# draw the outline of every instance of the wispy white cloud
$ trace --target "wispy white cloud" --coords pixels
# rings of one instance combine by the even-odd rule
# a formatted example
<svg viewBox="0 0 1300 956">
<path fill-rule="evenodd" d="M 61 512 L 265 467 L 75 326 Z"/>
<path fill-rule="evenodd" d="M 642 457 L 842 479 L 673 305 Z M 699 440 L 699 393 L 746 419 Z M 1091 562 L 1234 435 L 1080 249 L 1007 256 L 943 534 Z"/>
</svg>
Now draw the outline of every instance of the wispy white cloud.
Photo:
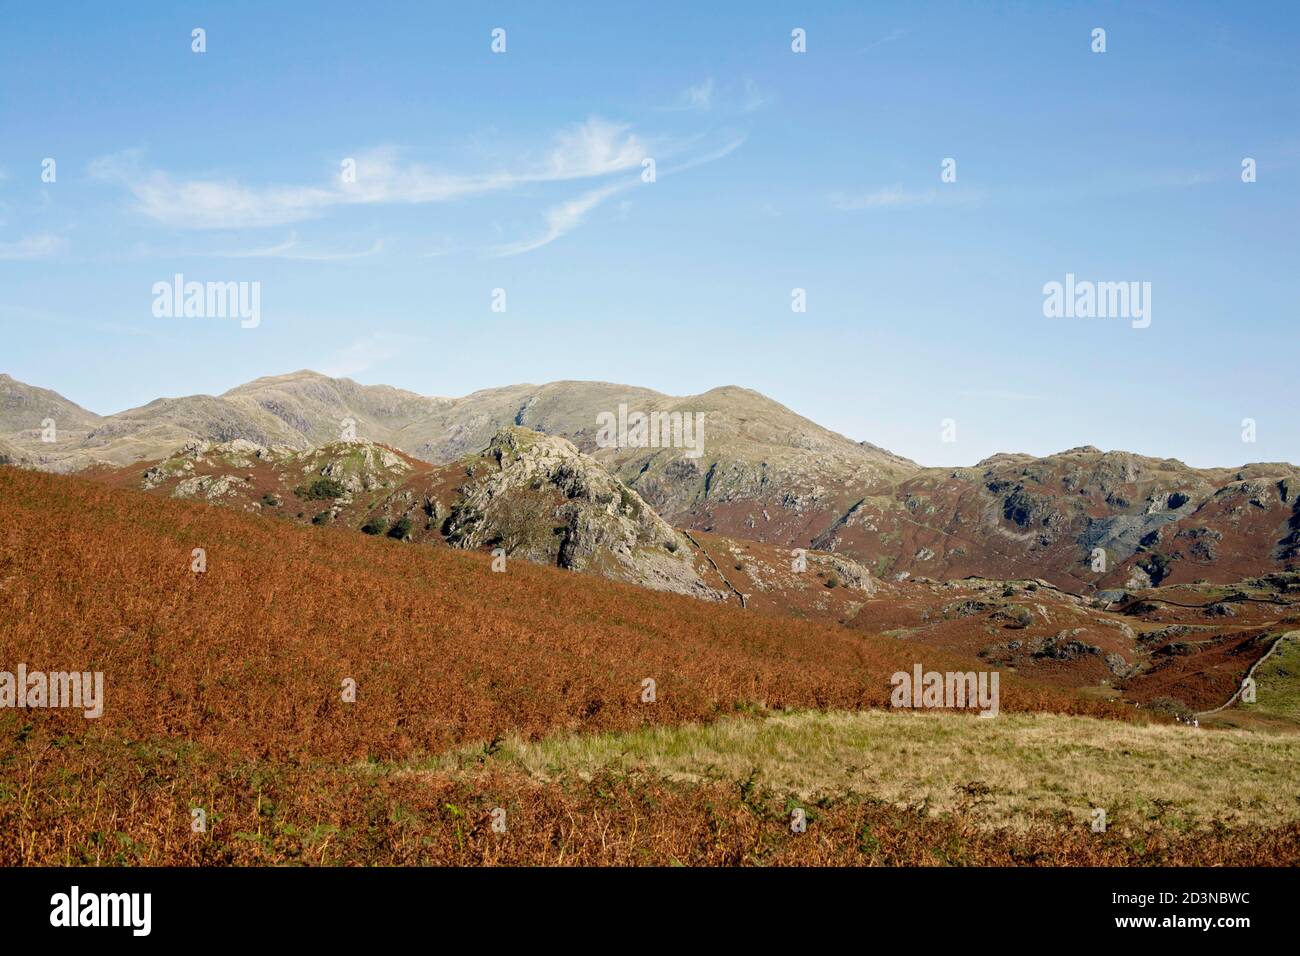
<svg viewBox="0 0 1300 956">
<path fill-rule="evenodd" d="M 708 111 L 712 106 L 714 83 L 712 78 L 708 78 L 701 84 L 688 88 L 687 92 L 688 102 L 693 109 Z"/>
<path fill-rule="evenodd" d="M 630 126 L 592 118 L 585 123 L 570 128 L 556 136 L 557 143 L 547 156 L 547 161 L 540 171 L 527 172 L 517 177 L 519 182 L 561 181 L 600 176 L 621 171 L 638 165 L 647 154 L 646 148 L 636 136 L 628 132 Z"/>
<path fill-rule="evenodd" d="M 722 159 L 741 146 L 745 141 L 743 137 L 738 137 L 716 149 L 696 157 L 686 160 L 675 166 L 659 170 L 658 177 L 668 176 Z"/>
<path fill-rule="evenodd" d="M 744 82 L 744 91 L 741 101 L 741 112 L 746 113 L 753 113 L 765 107 L 771 102 L 771 98 L 762 94 L 755 82 L 747 78 Z"/>
<path fill-rule="evenodd" d="M 324 362 L 320 370 L 323 374 L 333 377 L 345 377 L 360 373 L 401 355 L 421 340 L 413 336 L 390 333 L 374 333 L 355 340 L 347 346 L 340 349 Z"/>
<path fill-rule="evenodd" d="M 508 190 L 520 186 L 604 178 L 639 167 L 651 152 L 627 125 L 592 119 L 559 132 L 548 147 L 511 169 L 469 175 L 446 172 L 402 161 L 394 148 L 376 148 L 355 157 L 355 176 L 341 176 L 317 186 L 247 186 L 232 180 L 202 179 L 179 180 L 162 171 L 145 169 L 137 151 L 95 160 L 91 172 L 100 179 L 125 185 L 138 211 L 155 220 L 179 228 L 224 229 L 269 227 L 319 216 L 332 207 L 360 204 L 409 204 L 432 203 Z M 535 236 L 478 250 L 491 257 L 514 256 L 540 248 L 575 230 L 590 212 L 610 196 L 636 185 L 638 178 L 593 188 L 544 211 L 545 228 Z M 336 261 L 374 256 L 384 250 L 380 239 L 364 250 L 336 251 L 301 246 L 295 232 L 285 243 L 193 254 L 242 259 L 265 258 L 310 261 Z M 743 140 L 735 139 L 709 153 L 687 158 L 672 167 L 661 165 L 690 148 L 682 142 L 659 142 L 660 178 L 722 158 L 738 147 Z M 445 255 L 466 250 L 464 246 L 444 243 L 427 255 Z"/>
<path fill-rule="evenodd" d="M 39 234 L 25 237 L 13 242 L 0 242 L 0 260 L 13 261 L 25 261 L 51 258 L 58 253 L 65 243 L 60 237 L 50 234 Z"/>
<path fill-rule="evenodd" d="M 352 252 L 322 252 L 303 249 L 299 243 L 295 232 L 287 241 L 274 246 L 235 251 L 208 253 L 201 254 L 217 258 L 270 258 L 301 261 L 342 261 L 369 257 L 379 254 L 383 249 L 383 240 L 376 239 L 367 250 Z"/>
<path fill-rule="evenodd" d="M 1159 186 L 1170 187 L 1191 187 L 1203 185 L 1213 182 L 1218 178 L 1229 178 L 1218 176 L 1211 172 L 1200 170 L 1170 170 L 1158 171 L 1154 177 L 1155 181 Z"/>
<path fill-rule="evenodd" d="M 546 230 L 536 237 L 496 247 L 490 254 L 493 258 L 509 257 L 532 251 L 546 245 L 567 234 L 579 225 L 589 212 L 612 195 L 636 184 L 639 180 L 609 185 L 586 193 L 576 198 L 550 208 L 545 214 Z"/>
<path fill-rule="evenodd" d="M 684 92 L 682 98 L 684 108 L 699 111 L 708 111 L 712 106 L 714 87 L 714 82 L 712 78 L 708 78 L 701 83 L 687 88 Z"/>
<path fill-rule="evenodd" d="M 659 108 L 661 112 L 709 112 L 713 111 L 728 112 L 753 113 L 769 104 L 771 99 L 764 95 L 752 79 L 745 79 L 738 90 L 734 82 L 719 88 L 711 77 L 684 89 L 672 104 Z"/>
<path fill-rule="evenodd" d="M 535 237 L 494 247 L 489 253 L 489 257 L 498 258 L 519 255 L 542 247 L 569 233 L 582 223 L 588 213 L 612 196 L 638 185 L 642 181 L 639 177 L 598 188 L 547 210 L 545 215 L 546 229 Z M 721 159 L 742 145 L 744 139 L 736 139 L 713 151 L 685 161 L 675 166 L 659 170 L 656 178 L 661 178 Z"/>
<path fill-rule="evenodd" d="M 936 201 L 939 197 L 938 191 L 934 189 L 919 192 L 907 191 L 900 186 L 882 187 L 872 192 L 857 194 L 834 193 L 831 199 L 836 208 L 848 211 L 907 206 L 923 205 Z"/>
<path fill-rule="evenodd" d="M 469 251 L 465 246 L 444 237 L 436 242 L 436 244 L 421 254 L 421 258 L 439 258 L 458 254 Z"/>
<path fill-rule="evenodd" d="M 895 42 L 910 32 L 909 30 L 900 28 L 889 32 L 864 48 L 864 52 Z"/>
<path fill-rule="evenodd" d="M 90 164 L 93 177 L 123 185 L 132 195 L 137 210 L 153 220 L 179 228 L 212 229 L 257 228 L 294 223 L 319 216 L 332 207 L 351 204 L 414 204 L 433 203 L 507 190 L 525 184 L 596 178 L 638 166 L 648 151 L 627 125 L 594 118 L 558 133 L 540 157 L 522 167 L 478 173 L 454 173 L 403 161 L 393 148 L 376 148 L 357 155 L 355 182 L 340 175 L 323 184 L 304 186 L 249 186 L 227 178 L 178 179 L 163 171 L 145 169 L 137 151 L 102 158 Z"/>
<path fill-rule="evenodd" d="M 122 185 L 132 194 L 137 211 L 150 218 L 168 225 L 193 228 L 229 228 L 274 226 L 309 218 L 336 200 L 337 190 L 319 187 L 249 187 L 230 179 L 205 179 L 177 180 L 164 171 L 143 169 L 141 152 L 134 150 L 94 160 L 88 171 L 93 178 Z"/>
<path fill-rule="evenodd" d="M 829 199 L 835 208 L 845 211 L 857 211 L 928 206 L 933 205 L 948 207 L 985 204 L 989 197 L 988 191 L 979 187 L 967 186 L 959 188 L 954 185 L 918 190 L 909 190 L 897 184 L 861 193 L 838 192 L 831 195 Z"/>
</svg>

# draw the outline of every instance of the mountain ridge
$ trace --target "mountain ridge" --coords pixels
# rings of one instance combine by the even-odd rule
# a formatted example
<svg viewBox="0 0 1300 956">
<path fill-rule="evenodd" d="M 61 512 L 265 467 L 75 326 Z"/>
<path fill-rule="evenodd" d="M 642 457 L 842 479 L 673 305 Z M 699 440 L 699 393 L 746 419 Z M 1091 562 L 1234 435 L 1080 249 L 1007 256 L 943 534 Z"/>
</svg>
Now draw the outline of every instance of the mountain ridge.
<svg viewBox="0 0 1300 956">
<path fill-rule="evenodd" d="M 345 438 L 367 439 L 439 466 L 482 453 L 503 427 L 519 427 L 565 439 L 604 468 L 672 526 L 775 546 L 826 550 L 860 561 L 879 576 L 1041 578 L 1078 592 L 1203 579 L 1222 582 L 1293 568 L 1300 557 L 1300 469 L 1288 463 L 1258 463 L 1198 470 L 1178 460 L 1081 445 L 1045 457 L 1001 452 L 968 467 L 929 467 L 825 428 L 751 389 L 727 384 L 693 396 L 671 396 L 636 386 L 569 380 L 483 389 L 459 398 L 431 397 L 384 385 L 365 385 L 305 369 L 240 384 L 222 394 L 160 399 L 114 415 L 98 417 L 55 393 L 0 377 L 0 454 L 18 464 L 52 472 L 166 459 L 191 441 L 245 442 L 304 450 Z M 627 424 L 639 415 L 660 423 L 662 442 L 634 440 Z M 56 417 L 55 441 L 42 440 L 41 418 Z M 617 441 L 600 424 L 617 418 L 624 423 Z"/>
<path fill-rule="evenodd" d="M 262 376 L 234 386 L 218 394 L 202 393 L 158 397 L 144 404 L 104 414 L 87 409 L 54 390 L 24 382 L 8 373 L 0 372 L 0 398 L 5 397 L 5 389 L 24 391 L 52 397 L 59 407 L 74 408 L 76 416 L 97 422 L 123 417 L 168 403 L 239 397 L 263 388 L 307 380 L 343 384 L 362 392 L 374 393 L 387 392 L 417 402 L 452 405 L 486 397 L 569 387 L 596 387 L 616 390 L 627 395 L 639 393 L 676 402 L 705 398 L 714 394 L 738 392 L 753 396 L 778 407 L 824 431 L 871 451 L 911 466 L 918 470 L 970 470 L 1013 459 L 1039 460 L 1062 457 L 1077 452 L 1105 455 L 1123 454 L 1136 455 L 1151 461 L 1170 462 L 1190 470 L 1207 472 L 1238 471 L 1254 468 L 1296 468 L 1300 465 L 1284 461 L 1245 461 L 1238 464 L 1196 466 L 1187 464 L 1178 458 L 1149 456 L 1122 448 L 1104 449 L 1088 444 L 1039 455 L 1023 451 L 1000 451 L 967 465 L 924 465 L 867 440 L 854 439 L 820 425 L 754 389 L 735 384 L 716 386 L 695 395 L 676 396 L 645 387 L 598 380 L 560 379 L 542 383 L 525 382 L 476 389 L 461 396 L 427 395 L 387 384 L 364 385 L 346 376 L 332 376 L 303 367 L 292 372 Z M 0 417 L 0 436 L 10 439 L 10 432 L 39 430 L 39 425 L 22 418 L 21 425 Z"/>
<path fill-rule="evenodd" d="M 636 493 L 565 439 L 511 425 L 503 428 L 480 454 L 437 467 L 364 439 L 328 443 L 308 451 L 260 446 L 241 439 L 224 443 L 192 442 L 176 455 L 145 468 L 94 469 L 85 476 L 93 483 L 283 520 L 293 524 L 385 537 L 418 551 L 447 549 L 491 553 L 493 571 L 505 572 L 520 560 L 734 606 L 758 616 L 797 617 L 958 654 L 975 663 L 997 665 L 1055 686 L 1079 688 L 1145 705 L 1167 698 L 1182 717 L 1227 698 L 1241 667 L 1268 650 L 1276 635 L 1297 623 L 1300 572 L 1241 579 L 1224 588 L 1144 581 L 1132 588 L 1079 596 L 1041 579 L 991 579 L 979 576 L 921 576 L 889 582 L 844 554 L 811 550 L 800 552 L 709 532 L 674 529 Z M 133 500 L 142 512 L 154 507 L 142 496 Z"/>
</svg>

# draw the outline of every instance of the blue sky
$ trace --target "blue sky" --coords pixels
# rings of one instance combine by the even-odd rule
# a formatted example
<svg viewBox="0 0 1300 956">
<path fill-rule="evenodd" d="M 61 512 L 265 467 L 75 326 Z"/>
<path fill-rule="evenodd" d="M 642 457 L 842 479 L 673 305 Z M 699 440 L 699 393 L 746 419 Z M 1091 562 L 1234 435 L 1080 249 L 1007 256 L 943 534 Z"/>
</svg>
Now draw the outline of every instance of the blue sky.
<svg viewBox="0 0 1300 956">
<path fill-rule="evenodd" d="M 0 369 L 106 414 L 166 395 L 219 392 L 255 377 L 308 368 L 442 396 L 519 382 L 598 378 L 688 395 L 729 383 L 753 387 L 826 426 L 931 464 L 969 464 L 999 450 L 1045 454 L 1085 443 L 1178 458 L 1199 466 L 1300 459 L 1300 416 L 1295 415 L 1300 224 L 1300 9 L 1293 4 L 1113 3 L 648 4 L 434 4 L 16 4 L 0 35 Z M 1135 330 L 1126 319 L 1046 319 L 1042 287 L 1070 273 L 1087 280 L 1151 282 L 1151 327 Z M 260 282 L 261 322 L 154 317 L 152 286 L 179 272 L 189 281 Z M 1258 181 L 1241 182 L 1242 158 L 1256 159 Z M 806 288 L 807 312 L 791 311 L 791 289 Z M 807 53 L 791 52 L 793 28 L 806 30 Z M 193 28 L 206 29 L 207 52 L 191 52 Z M 506 30 L 506 53 L 490 51 L 492 29 Z M 1257 421 L 1257 442 L 1242 443 L 1242 419 Z M 940 182 L 941 162 L 956 159 L 956 182 Z M 1106 52 L 1091 52 L 1093 28 L 1106 29 Z M 495 288 L 506 289 L 507 312 L 490 310 Z M 44 158 L 56 160 L 56 182 L 41 182 Z M 957 442 L 941 441 L 943 419 L 955 420 Z M 642 182 L 644 158 L 655 159 L 656 182 Z M 355 184 L 340 175 L 347 158 L 357 161 Z"/>
</svg>

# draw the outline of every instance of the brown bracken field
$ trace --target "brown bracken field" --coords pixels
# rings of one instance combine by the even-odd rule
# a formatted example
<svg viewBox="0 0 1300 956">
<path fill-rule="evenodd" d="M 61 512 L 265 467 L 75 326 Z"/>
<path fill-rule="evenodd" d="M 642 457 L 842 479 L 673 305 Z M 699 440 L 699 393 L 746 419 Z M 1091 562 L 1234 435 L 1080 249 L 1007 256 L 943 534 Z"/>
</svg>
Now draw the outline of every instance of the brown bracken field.
<svg viewBox="0 0 1300 956">
<path fill-rule="evenodd" d="M 102 718 L 64 710 L 0 709 L 0 865 L 451 864 L 1242 864 L 1300 862 L 1300 825 L 1187 828 L 1162 823 L 1096 834 L 1057 813 L 1012 831 L 981 826 L 973 803 L 942 812 L 849 794 L 807 800 L 754 780 L 687 779 L 632 769 L 542 776 L 493 758 L 504 737 L 532 740 L 812 710 L 852 711 L 888 706 L 889 675 L 919 662 L 931 670 L 967 670 L 969 666 L 891 638 L 676 596 L 520 562 L 494 574 L 489 556 L 285 522 L 53 475 L 0 467 L 0 669 L 102 671 L 106 692 Z M 1004 675 L 1000 710 L 1134 720 L 1132 709 Z M 417 773 L 408 769 L 453 751 L 473 756 Z M 790 807 L 805 808 L 807 832 L 791 832 Z M 207 572 L 190 570 L 195 548 L 206 551 Z M 493 809 L 505 809 L 506 833 L 491 828 Z M 356 681 L 355 703 L 341 699 L 346 679 Z M 642 701 L 644 679 L 655 680 L 655 701 Z M 207 816 L 202 833 L 190 826 L 197 807 Z"/>
</svg>

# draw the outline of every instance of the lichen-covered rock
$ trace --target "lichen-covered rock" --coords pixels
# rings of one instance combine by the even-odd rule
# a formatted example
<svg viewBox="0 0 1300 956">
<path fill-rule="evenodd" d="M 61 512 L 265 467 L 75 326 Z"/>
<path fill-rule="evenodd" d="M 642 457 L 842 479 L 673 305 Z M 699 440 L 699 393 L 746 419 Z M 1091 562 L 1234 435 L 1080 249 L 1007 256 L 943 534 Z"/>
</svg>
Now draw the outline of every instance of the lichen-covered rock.
<svg viewBox="0 0 1300 956">
<path fill-rule="evenodd" d="M 226 474 L 218 476 L 204 475 L 185 479 L 178 483 L 172 493 L 173 498 L 202 498 L 209 501 L 213 501 L 232 496 L 244 491 L 249 485 L 245 479 L 233 475 Z"/>
<path fill-rule="evenodd" d="M 695 569 L 692 551 L 681 536 L 637 494 L 565 439 L 510 425 L 497 433 L 483 453 L 463 463 L 468 478 L 446 521 L 447 542 L 461 548 L 503 547 L 508 554 L 576 570 L 590 570 L 658 589 L 721 598 L 721 594 L 706 586 Z"/>
</svg>

